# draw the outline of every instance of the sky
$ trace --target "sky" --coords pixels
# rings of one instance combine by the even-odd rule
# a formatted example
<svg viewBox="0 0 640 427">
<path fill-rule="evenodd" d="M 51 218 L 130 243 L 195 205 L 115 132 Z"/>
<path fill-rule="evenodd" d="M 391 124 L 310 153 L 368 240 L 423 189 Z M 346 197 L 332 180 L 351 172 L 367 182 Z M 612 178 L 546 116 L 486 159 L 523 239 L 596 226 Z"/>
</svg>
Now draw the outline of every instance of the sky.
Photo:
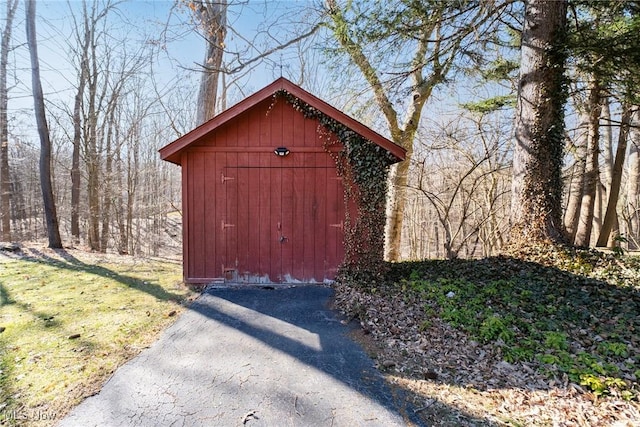
<svg viewBox="0 0 640 427">
<path fill-rule="evenodd" d="M 126 49 L 132 50 L 141 43 L 156 43 L 159 49 L 154 66 L 155 77 L 161 86 L 188 83 L 197 85 L 200 76 L 198 65 L 202 63 L 205 50 L 205 40 L 195 29 L 190 10 L 183 4 L 177 6 L 175 1 L 157 0 L 118 1 L 117 10 L 110 17 L 108 31 L 115 40 L 127 39 Z M 40 0 L 36 4 L 36 26 L 42 85 L 49 104 L 72 103 L 77 78 L 75 67 L 69 62 L 74 26 L 72 15 L 80 16 L 82 1 Z M 276 17 L 285 16 L 285 20 L 304 19 L 304 10 L 311 7 L 312 2 L 306 1 L 231 0 L 228 14 L 229 28 L 226 43 L 229 51 L 245 51 L 248 43 L 258 37 L 258 48 L 287 39 L 291 35 L 283 33 L 287 27 L 278 23 Z M 30 128 L 33 114 L 31 94 L 31 71 L 29 53 L 25 45 L 24 5 L 21 1 L 14 20 L 13 41 L 15 48 L 10 54 L 10 63 L 16 66 L 10 73 L 10 87 L 9 116 L 14 118 L 13 123 L 22 130 L 14 129 L 19 134 Z M 282 74 L 291 79 L 298 66 L 291 50 L 276 54 L 248 73 L 244 73 L 239 86 L 243 91 L 231 94 L 230 105 L 266 85 Z M 4 23 L 6 2 L 0 1 L 0 22 Z M 250 50 L 245 53 L 250 57 L 256 53 Z M 105 0 L 97 0 L 100 5 Z"/>
<path fill-rule="evenodd" d="M 125 50 L 131 51 L 142 43 L 152 43 L 159 49 L 154 61 L 154 76 L 159 87 L 191 87 L 191 97 L 195 99 L 195 91 L 200 79 L 199 65 L 204 58 L 205 40 L 196 30 L 190 11 L 184 4 L 177 6 L 175 1 L 157 0 L 137 0 L 125 1 L 111 0 L 117 3 L 117 11 L 110 15 L 108 31 L 114 42 L 126 38 Z M 367 107 L 368 92 L 359 97 L 352 94 L 352 90 L 339 90 L 345 70 L 327 70 L 328 59 L 317 49 L 311 50 L 304 64 L 308 71 L 306 80 L 301 81 L 299 52 L 294 48 L 274 54 L 254 68 L 239 73 L 239 80 L 228 95 L 228 107 L 283 75 L 338 108 L 347 112 L 360 111 L 360 120 L 384 135 L 388 135 L 388 128 L 380 114 L 371 114 L 372 109 Z M 280 1 L 262 0 L 230 0 L 228 15 L 229 28 L 226 39 L 227 51 L 242 52 L 245 58 L 251 58 L 261 50 L 293 38 L 292 32 L 305 30 L 319 0 Z M 42 81 L 46 99 L 51 111 L 72 108 L 77 79 L 75 67 L 70 62 L 74 25 L 72 15 L 80 16 L 82 2 L 74 0 L 37 0 L 37 31 Z M 28 51 L 24 45 L 24 3 L 20 2 L 14 25 L 14 48 L 9 63 L 16 63 L 12 75 L 14 82 L 10 92 L 9 111 L 14 135 L 35 139 L 31 86 L 31 71 Z M 433 101 L 425 106 L 423 117 L 427 120 L 451 121 L 443 111 L 453 111 L 458 102 L 464 102 L 467 97 L 463 88 L 457 87 L 434 92 Z M 248 48 L 249 42 L 255 42 L 255 49 Z M 4 8 L 0 8 L 0 17 L 4 18 Z M 101 4 L 107 0 L 94 0 Z"/>
</svg>

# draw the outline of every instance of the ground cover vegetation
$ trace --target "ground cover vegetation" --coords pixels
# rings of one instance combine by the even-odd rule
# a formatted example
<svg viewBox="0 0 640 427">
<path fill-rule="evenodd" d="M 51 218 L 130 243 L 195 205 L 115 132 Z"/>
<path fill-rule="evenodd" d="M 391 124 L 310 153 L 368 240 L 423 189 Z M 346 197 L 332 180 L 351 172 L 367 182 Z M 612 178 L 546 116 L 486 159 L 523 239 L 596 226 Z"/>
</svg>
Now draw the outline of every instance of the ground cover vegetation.
<svg viewBox="0 0 640 427">
<path fill-rule="evenodd" d="M 380 366 L 394 383 L 417 392 L 416 404 L 428 424 L 447 425 L 447 420 L 465 425 L 566 425 L 633 425 L 639 421 L 640 335 L 640 288 L 638 281 L 640 258 L 558 247 L 552 250 L 540 247 L 506 255 L 476 260 L 434 260 L 391 264 L 387 282 L 365 290 L 342 285 L 338 286 L 337 307 L 361 322 L 362 336 L 374 340 L 373 351 Z"/>
<path fill-rule="evenodd" d="M 126 257 L 111 254 L 107 257 L 79 251 L 54 251 L 47 249 L 27 249 L 18 259 L 0 262 L 0 425 L 52 425 L 70 409 L 86 397 L 98 392 L 106 379 L 121 365 L 152 343 L 160 332 L 172 322 L 193 295 L 191 290 L 182 284 L 181 265 L 176 262 Z"/>
</svg>

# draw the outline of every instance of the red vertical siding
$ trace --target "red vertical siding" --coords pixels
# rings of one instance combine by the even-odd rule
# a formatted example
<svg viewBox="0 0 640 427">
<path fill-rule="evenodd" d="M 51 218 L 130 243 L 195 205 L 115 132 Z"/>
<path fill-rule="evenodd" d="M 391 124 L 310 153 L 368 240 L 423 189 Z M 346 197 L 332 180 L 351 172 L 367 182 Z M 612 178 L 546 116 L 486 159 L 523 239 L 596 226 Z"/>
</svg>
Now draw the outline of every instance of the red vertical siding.
<svg viewBox="0 0 640 427">
<path fill-rule="evenodd" d="M 318 122 L 306 118 L 283 100 L 275 102 L 267 100 L 212 132 L 206 141 L 188 149 L 183 161 L 184 174 L 185 250 L 186 279 L 192 281 L 203 281 L 225 276 L 224 266 L 227 278 L 246 281 L 270 280 L 276 282 L 289 280 L 320 281 L 333 278 L 344 253 L 342 228 L 334 226 L 344 221 L 343 193 L 333 160 L 323 148 L 324 135 L 318 135 Z M 279 146 L 285 146 L 292 152 L 286 157 L 275 156 L 273 149 Z"/>
<path fill-rule="evenodd" d="M 207 168 L 211 178 L 210 184 L 215 190 L 213 198 L 208 200 L 208 208 L 206 214 L 213 223 L 209 235 L 204 237 L 208 241 L 214 241 L 215 250 L 212 254 L 207 253 L 207 262 L 209 266 L 208 274 L 214 277 L 226 277 L 227 271 L 222 268 L 229 268 L 228 260 L 226 256 L 226 238 L 229 233 L 233 233 L 233 229 L 235 226 L 235 218 L 227 218 L 227 184 L 222 182 L 221 175 L 224 171 L 229 153 L 220 152 L 216 152 Z"/>
<path fill-rule="evenodd" d="M 303 230 L 313 230 L 313 232 L 307 233 L 303 233 L 303 269 L 305 278 L 314 278 L 314 270 L 316 247 L 315 231 L 314 226 L 316 222 L 317 210 L 317 198 L 314 175 L 315 161 L 315 155 L 311 153 L 305 153 L 305 168 L 302 169 L 304 177 L 303 210 L 304 214 L 302 220 L 302 224 Z"/>
<path fill-rule="evenodd" d="M 260 255 L 259 260 L 260 264 L 259 273 L 262 276 L 267 276 L 271 280 L 275 280 L 271 274 L 272 255 L 271 251 L 272 247 L 272 240 L 275 236 L 274 227 L 272 223 L 271 198 L 272 194 L 271 182 L 272 176 L 271 169 L 268 167 L 270 158 L 261 153 L 260 158 L 260 167 L 259 171 L 260 189 L 259 200 L 260 198 L 260 233 L 259 237 L 260 245 Z"/>
<path fill-rule="evenodd" d="M 191 245 L 189 249 L 192 251 L 190 258 L 192 262 L 192 271 L 193 277 L 200 278 L 207 277 L 205 274 L 204 263 L 206 259 L 205 252 L 205 240 L 200 237 L 206 234 L 206 222 L 202 219 L 206 219 L 205 203 L 206 201 L 204 193 L 207 189 L 204 172 L 205 157 L 192 152 L 190 160 L 190 172 L 192 173 L 191 182 L 193 183 L 189 188 L 189 197 L 191 204 L 191 220 L 189 224 L 190 230 L 190 239 Z"/>
<path fill-rule="evenodd" d="M 237 199 L 237 245 L 238 267 L 238 274 L 242 277 L 247 276 L 252 272 L 249 268 L 249 252 L 255 248 L 255 221 L 250 220 L 248 212 L 254 212 L 254 202 L 250 197 L 249 169 L 246 167 L 249 163 L 249 154 L 241 151 L 238 155 L 238 161 L 236 177 Z"/>
<path fill-rule="evenodd" d="M 270 153 L 269 157 L 270 163 L 270 190 L 271 196 L 269 214 L 270 212 L 269 224 L 271 228 L 270 237 L 270 265 L 269 276 L 273 282 L 282 282 L 284 279 L 282 271 L 282 247 L 287 244 L 283 229 L 287 224 L 283 224 L 282 215 L 282 194 L 283 190 L 282 177 L 282 168 L 287 159 L 286 157 L 280 157 Z M 283 130 L 283 108 L 285 103 L 280 100 L 273 107 L 269 113 L 270 117 L 270 127 L 269 148 L 272 148 L 284 145 L 282 140 Z"/>
<path fill-rule="evenodd" d="M 294 199 L 295 195 L 294 184 L 294 168 L 296 154 L 295 149 L 297 144 L 296 133 L 297 133 L 296 126 L 302 124 L 301 120 L 302 114 L 287 114 L 286 109 L 282 118 L 282 132 L 281 139 L 284 145 L 294 151 L 288 156 L 280 159 L 282 187 L 281 194 L 281 206 L 282 234 L 286 239 L 283 243 L 281 249 L 281 257 L 282 263 L 281 270 L 283 278 L 303 278 L 294 274 L 294 267 L 293 265 L 295 254 L 294 248 L 298 239 L 294 225 Z"/>
<path fill-rule="evenodd" d="M 292 276 L 298 278 L 305 278 L 304 271 L 304 244 L 304 219 L 305 215 L 304 208 L 304 197 L 305 193 L 304 182 L 304 153 L 291 153 L 293 166 L 292 172 L 291 195 L 291 233 L 290 241 L 293 253 L 292 264 Z"/>
<path fill-rule="evenodd" d="M 189 160 L 189 153 L 184 151 L 181 155 L 181 173 L 182 185 L 181 192 L 183 223 L 182 231 L 183 253 L 183 279 L 186 283 L 190 277 L 191 265 L 191 257 L 188 248 L 190 247 L 191 241 L 189 233 L 191 221 L 191 210 L 189 204 L 189 190 L 191 187 Z"/>
<path fill-rule="evenodd" d="M 238 212 L 238 191 L 237 170 L 238 154 L 234 152 L 227 153 L 226 162 L 222 167 L 225 172 L 225 176 L 224 181 L 221 176 L 221 181 L 225 191 L 226 208 L 225 221 L 228 225 L 225 229 L 224 234 L 225 240 L 224 244 L 225 256 L 225 266 L 236 269 L 234 274 L 238 274 L 237 268 L 239 265 L 238 240 L 239 226 L 238 221 L 239 217 Z"/>
<path fill-rule="evenodd" d="M 198 253 L 198 257 L 202 259 L 205 265 L 204 270 L 203 277 L 220 277 L 220 266 L 216 269 L 217 260 L 219 261 L 218 252 L 220 236 L 220 213 L 221 205 L 218 195 L 219 191 L 216 176 L 218 171 L 214 167 L 216 161 L 220 161 L 224 153 L 204 153 L 200 158 L 204 159 L 204 164 L 202 164 L 204 179 L 201 185 L 203 192 L 202 197 L 205 203 L 200 221 L 205 224 L 203 232 L 195 237 L 204 241 L 204 251 Z M 205 239 L 201 236 L 207 236 Z"/>
</svg>

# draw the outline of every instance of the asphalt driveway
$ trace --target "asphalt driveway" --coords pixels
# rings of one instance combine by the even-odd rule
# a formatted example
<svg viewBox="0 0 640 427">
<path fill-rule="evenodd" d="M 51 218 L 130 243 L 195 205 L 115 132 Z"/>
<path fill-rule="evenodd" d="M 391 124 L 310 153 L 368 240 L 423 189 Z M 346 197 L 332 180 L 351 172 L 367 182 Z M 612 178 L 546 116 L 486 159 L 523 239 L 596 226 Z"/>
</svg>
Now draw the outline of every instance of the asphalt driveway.
<svg viewBox="0 0 640 427">
<path fill-rule="evenodd" d="M 214 289 L 205 293 L 168 329 L 155 344 L 118 370 L 99 393 L 80 404 L 58 426 L 368 426 L 397 426 L 412 425 L 402 414 L 412 414 L 410 409 L 397 407 L 395 401 L 401 401 L 385 384 L 382 377 L 362 348 L 348 337 L 349 329 L 328 306 L 333 290 L 322 285 L 271 288 L 243 288 Z"/>
</svg>

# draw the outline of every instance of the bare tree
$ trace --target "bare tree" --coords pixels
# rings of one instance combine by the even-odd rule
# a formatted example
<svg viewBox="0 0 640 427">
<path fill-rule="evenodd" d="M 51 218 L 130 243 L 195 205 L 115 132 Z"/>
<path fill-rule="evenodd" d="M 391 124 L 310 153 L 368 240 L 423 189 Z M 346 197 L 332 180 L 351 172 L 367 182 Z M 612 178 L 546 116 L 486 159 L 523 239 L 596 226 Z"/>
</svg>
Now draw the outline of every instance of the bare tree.
<svg viewBox="0 0 640 427">
<path fill-rule="evenodd" d="M 632 117 L 631 124 L 629 131 L 629 157 L 627 187 L 626 192 L 625 214 L 628 230 L 629 248 L 636 249 L 640 247 L 640 106 L 636 106 L 635 112 Z"/>
<path fill-rule="evenodd" d="M 567 237 L 570 242 L 574 241 L 578 227 L 579 222 L 586 168 L 586 157 L 589 138 L 589 116 L 580 102 L 573 102 L 577 106 L 578 114 L 578 124 L 575 136 L 570 147 L 574 162 L 571 168 L 571 173 L 569 177 L 568 196 L 567 206 L 565 212 L 565 224 Z"/>
<path fill-rule="evenodd" d="M 95 22 L 90 22 L 86 1 L 82 2 L 82 24 L 74 22 L 75 36 L 77 47 L 75 52 L 78 57 L 78 80 L 76 93 L 74 98 L 73 121 L 73 138 L 72 142 L 73 146 L 71 173 L 71 234 L 75 244 L 80 242 L 80 203 L 81 181 L 80 156 L 82 141 L 82 116 L 83 103 L 88 76 L 89 68 L 89 50 L 92 39 L 92 32 L 95 31 Z M 75 20 L 73 13 L 71 17 Z"/>
<path fill-rule="evenodd" d="M 602 88 L 598 80 L 593 78 L 589 81 L 588 88 L 588 98 L 586 108 L 589 117 L 588 124 L 588 141 L 586 157 L 586 166 L 583 185 L 580 213 L 580 217 L 574 241 L 574 245 L 585 247 L 589 246 L 591 238 L 594 221 L 597 193 L 600 180 L 599 154 L 600 152 L 600 116 L 602 108 Z"/>
<path fill-rule="evenodd" d="M 59 231 L 58 222 L 51 178 L 51 145 L 46 117 L 43 92 L 40 79 L 39 62 L 37 48 L 35 17 L 36 8 L 35 0 L 26 0 L 26 26 L 27 42 L 30 53 L 32 72 L 32 86 L 36 121 L 41 144 L 40 161 L 40 179 L 48 233 L 49 243 L 49 247 L 54 248 L 62 248 L 62 244 Z"/>
<path fill-rule="evenodd" d="M 508 176 L 505 172 L 508 168 L 508 134 L 505 129 L 498 129 L 501 120 L 496 116 L 472 115 L 467 113 L 440 125 L 437 132 L 430 131 L 424 138 L 435 143 L 429 147 L 418 144 L 409 182 L 409 191 L 417 195 L 414 199 L 423 205 L 423 209 L 416 212 L 421 224 L 427 223 L 425 216 L 432 219 L 431 230 L 436 224 L 439 235 L 436 240 L 441 244 L 446 258 L 469 257 L 479 254 L 490 255 L 502 246 L 502 235 L 507 226 Z M 434 234 L 429 231 L 427 239 L 434 240 Z M 413 230 L 407 234 L 414 234 Z"/>
<path fill-rule="evenodd" d="M 2 231 L 2 239 L 6 241 L 11 241 L 11 185 L 9 165 L 9 146 L 8 117 L 7 113 L 8 103 L 7 70 L 13 21 L 19 0 L 9 0 L 6 4 L 6 13 L 5 26 L 3 30 L 0 45 L 0 227 Z"/>
<path fill-rule="evenodd" d="M 634 112 L 632 105 L 624 105 L 622 115 L 617 146 L 614 163 L 611 173 L 611 183 L 607 205 L 601 231 L 597 241 L 596 246 L 608 246 L 615 236 L 620 234 L 617 228 L 617 211 L 618 199 L 620 192 L 622 180 L 623 167 L 626 155 L 628 139 L 630 134 L 630 127 Z"/>
</svg>

